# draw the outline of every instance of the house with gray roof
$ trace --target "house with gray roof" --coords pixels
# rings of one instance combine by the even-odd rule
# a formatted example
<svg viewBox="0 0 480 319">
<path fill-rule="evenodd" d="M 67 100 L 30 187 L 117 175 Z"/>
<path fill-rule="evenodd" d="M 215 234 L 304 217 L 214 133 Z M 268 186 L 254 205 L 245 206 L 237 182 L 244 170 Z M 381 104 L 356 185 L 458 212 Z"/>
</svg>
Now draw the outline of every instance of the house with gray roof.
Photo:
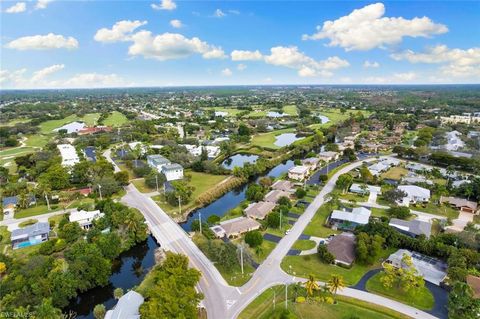
<svg viewBox="0 0 480 319">
<path fill-rule="evenodd" d="M 265 195 L 264 200 L 266 202 L 277 203 L 278 201 L 281 197 L 285 197 L 289 198 L 291 194 L 284 191 L 278 190 L 273 190 L 271 191 Z"/>
<path fill-rule="evenodd" d="M 170 164 L 167 164 L 162 166 L 161 172 L 165 175 L 167 181 L 171 181 L 176 180 L 183 179 L 183 168 L 180 164 L 174 163 Z"/>
<path fill-rule="evenodd" d="M 50 226 L 48 222 L 38 222 L 38 223 L 22 228 L 16 229 L 11 232 L 11 242 L 13 249 L 16 249 L 30 246 L 39 244 L 48 240 L 48 235 L 50 231 Z"/>
<path fill-rule="evenodd" d="M 260 201 L 261 202 L 251 203 L 245 210 L 245 215 L 248 217 L 255 219 L 260 219 L 262 220 L 275 208 L 276 204 L 272 202 L 268 202 Z"/>
<path fill-rule="evenodd" d="M 228 238 L 237 237 L 243 233 L 259 229 L 262 225 L 260 223 L 253 219 L 245 217 L 236 218 L 224 221 L 217 225 L 210 227 L 210 228 L 214 233 L 216 237 L 221 238 L 226 237 Z"/>
<path fill-rule="evenodd" d="M 408 221 L 395 218 L 391 218 L 389 223 L 389 227 L 390 226 L 394 228 L 401 233 L 414 238 L 420 235 L 424 235 L 428 238 L 430 237 L 431 233 L 432 224 L 429 222 L 417 219 L 412 220 Z"/>
</svg>

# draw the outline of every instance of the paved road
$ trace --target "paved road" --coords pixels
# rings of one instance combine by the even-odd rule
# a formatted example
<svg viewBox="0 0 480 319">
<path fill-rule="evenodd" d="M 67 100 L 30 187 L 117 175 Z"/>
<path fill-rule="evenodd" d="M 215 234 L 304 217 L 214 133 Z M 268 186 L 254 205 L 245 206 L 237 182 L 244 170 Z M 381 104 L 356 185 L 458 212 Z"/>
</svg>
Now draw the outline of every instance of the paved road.
<svg viewBox="0 0 480 319">
<path fill-rule="evenodd" d="M 5 226 L 7 226 L 9 231 L 19 228 L 18 225 L 19 224 L 23 222 L 31 219 L 35 219 L 39 221 L 40 222 L 48 222 L 48 219 L 51 217 L 68 213 L 75 209 L 67 209 L 65 210 L 61 210 L 48 213 L 40 215 L 38 215 L 22 218 L 17 219 L 13 218 L 7 219 L 0 221 L 0 225 Z"/>
<path fill-rule="evenodd" d="M 106 160 L 112 164 L 114 168 L 114 172 L 116 173 L 121 171 L 121 170 L 113 160 L 111 157 L 111 149 L 107 149 L 103 154 L 103 155 L 106 159 Z"/>
<path fill-rule="evenodd" d="M 376 158 L 371 158 L 355 162 L 339 170 L 327 183 L 290 230 L 290 233 L 281 240 L 263 263 L 257 269 L 250 280 L 242 287 L 232 287 L 228 285 L 213 264 L 192 241 L 180 226 L 176 223 L 150 198 L 141 193 L 132 185 L 127 186 L 127 194 L 121 199 L 124 203 L 141 211 L 144 215 L 154 236 L 164 248 L 180 253 L 186 254 L 189 258 L 191 265 L 202 272 L 202 277 L 199 284 L 199 290 L 203 292 L 205 296 L 204 302 L 209 318 L 217 319 L 236 318 L 244 308 L 265 290 L 275 285 L 304 281 L 306 279 L 291 276 L 284 272 L 280 266 L 282 260 L 299 237 L 318 209 L 328 198 L 328 194 L 334 189 L 335 183 L 339 176 L 361 165 L 363 161 L 372 161 Z M 390 308 L 414 318 L 421 318 L 430 319 L 435 317 L 425 312 L 389 299 L 366 292 L 350 288 L 343 289 L 339 294 L 355 298 Z"/>
</svg>

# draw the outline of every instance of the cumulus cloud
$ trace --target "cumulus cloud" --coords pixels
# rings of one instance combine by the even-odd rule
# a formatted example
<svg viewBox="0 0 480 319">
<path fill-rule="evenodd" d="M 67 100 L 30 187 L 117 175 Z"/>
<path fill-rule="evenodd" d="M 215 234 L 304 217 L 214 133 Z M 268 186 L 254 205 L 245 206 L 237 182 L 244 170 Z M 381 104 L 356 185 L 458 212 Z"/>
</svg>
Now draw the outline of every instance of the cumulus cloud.
<svg viewBox="0 0 480 319">
<path fill-rule="evenodd" d="M 38 0 L 35 6 L 35 9 L 39 10 L 44 9 L 46 9 L 49 3 L 53 1 L 54 0 Z"/>
<path fill-rule="evenodd" d="M 130 40 L 131 33 L 138 28 L 143 25 L 147 24 L 147 21 L 141 21 L 137 20 L 133 21 L 127 20 L 123 20 L 115 23 L 111 29 L 105 28 L 100 29 L 95 33 L 94 39 L 99 42 L 111 43 L 121 41 L 126 41 Z"/>
<path fill-rule="evenodd" d="M 303 35 L 303 40 L 311 40 L 330 39 L 328 46 L 338 46 L 343 48 L 347 51 L 356 50 L 368 50 L 379 47 L 382 48 L 389 45 L 400 43 L 404 37 L 429 37 L 433 35 L 447 33 L 448 29 L 445 25 L 435 23 L 429 18 L 425 16 L 420 18 L 416 17 L 410 20 L 402 17 L 384 17 L 385 11 L 385 6 L 381 3 L 375 3 L 355 10 L 348 15 L 333 21 L 325 21 L 322 26 L 317 26 L 317 32 L 312 35 Z"/>
<path fill-rule="evenodd" d="M 215 17 L 220 18 L 226 16 L 226 12 L 225 14 L 221 9 L 216 9 L 213 15 Z"/>
<path fill-rule="evenodd" d="M 425 52 L 420 53 L 408 50 L 398 53 L 391 54 L 392 58 L 397 61 L 406 60 L 412 63 L 443 64 L 440 69 L 441 73 L 445 76 L 462 77 L 480 77 L 480 48 L 472 48 L 464 50 L 456 48 L 452 50 L 445 45 L 439 45 L 430 48 Z"/>
<path fill-rule="evenodd" d="M 56 64 L 37 71 L 33 73 L 31 80 L 34 83 L 38 83 L 43 80 L 50 75 L 55 73 L 65 68 L 64 64 Z"/>
<path fill-rule="evenodd" d="M 181 28 L 183 25 L 181 21 L 177 19 L 174 19 L 170 21 L 170 25 L 175 28 Z"/>
<path fill-rule="evenodd" d="M 235 50 L 231 52 L 231 59 L 234 61 L 250 61 L 261 60 L 263 59 L 263 55 L 258 50 L 254 51 L 239 50 Z"/>
<path fill-rule="evenodd" d="M 228 77 L 232 75 L 233 74 L 231 70 L 228 68 L 226 68 L 222 70 L 221 73 L 223 76 L 227 76 Z"/>
<path fill-rule="evenodd" d="M 64 86 L 74 88 L 85 88 L 108 87 L 117 87 L 129 85 L 123 78 L 114 73 L 110 74 L 88 73 L 80 73 L 82 74 L 77 74 L 71 78 L 66 81 Z"/>
<path fill-rule="evenodd" d="M 374 61 L 370 62 L 372 61 L 367 60 L 363 63 L 363 67 L 366 68 L 376 68 L 380 67 L 380 64 L 378 62 Z"/>
<path fill-rule="evenodd" d="M 10 7 L 5 10 L 6 13 L 20 13 L 26 11 L 26 3 L 24 2 L 19 2 Z"/>
<path fill-rule="evenodd" d="M 241 63 L 237 65 L 237 70 L 242 71 L 246 69 L 248 67 L 244 64 Z"/>
<path fill-rule="evenodd" d="M 368 77 L 364 78 L 362 82 L 368 84 L 399 84 L 412 83 L 412 81 L 418 79 L 418 75 L 414 72 L 409 72 L 399 73 L 395 73 L 391 75 L 386 76 L 382 76 Z"/>
<path fill-rule="evenodd" d="M 19 50 L 37 50 L 60 49 L 77 49 L 79 44 L 77 40 L 72 37 L 66 37 L 62 35 L 58 35 L 50 33 L 46 35 L 25 36 L 14 40 L 10 42 L 6 45 L 6 48 L 14 49 Z"/>
<path fill-rule="evenodd" d="M 161 0 L 160 4 L 151 4 L 151 7 L 155 10 L 166 10 L 170 11 L 176 9 L 176 3 L 172 0 Z"/>
</svg>

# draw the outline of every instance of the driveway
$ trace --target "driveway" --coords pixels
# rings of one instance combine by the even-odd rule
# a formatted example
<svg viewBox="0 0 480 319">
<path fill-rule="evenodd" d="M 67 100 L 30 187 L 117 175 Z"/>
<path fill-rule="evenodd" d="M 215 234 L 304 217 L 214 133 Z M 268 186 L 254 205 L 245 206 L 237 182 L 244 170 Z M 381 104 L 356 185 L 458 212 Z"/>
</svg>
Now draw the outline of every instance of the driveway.
<svg viewBox="0 0 480 319">
<path fill-rule="evenodd" d="M 452 221 L 452 225 L 446 228 L 454 231 L 461 232 L 469 222 L 473 222 L 473 214 L 464 212 L 460 212 L 458 218 L 453 220 Z"/>
</svg>

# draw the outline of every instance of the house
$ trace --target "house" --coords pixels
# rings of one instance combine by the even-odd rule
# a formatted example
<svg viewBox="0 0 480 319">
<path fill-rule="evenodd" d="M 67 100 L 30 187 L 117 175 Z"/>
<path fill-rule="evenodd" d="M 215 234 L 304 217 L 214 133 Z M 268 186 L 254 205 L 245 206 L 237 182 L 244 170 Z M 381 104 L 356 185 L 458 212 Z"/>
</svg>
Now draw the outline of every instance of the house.
<svg viewBox="0 0 480 319">
<path fill-rule="evenodd" d="M 355 228 L 360 225 L 364 225 L 368 224 L 371 213 L 369 209 L 362 207 L 356 207 L 351 210 L 351 212 L 344 210 L 334 210 L 331 214 L 329 219 L 329 223 L 333 229 L 340 229 L 351 230 Z"/>
<path fill-rule="evenodd" d="M 339 155 L 339 153 L 338 152 L 330 151 L 323 151 L 325 152 L 320 152 L 318 155 L 319 159 L 324 161 L 327 162 L 333 161 L 338 159 Z"/>
<path fill-rule="evenodd" d="M 372 175 L 377 176 L 386 171 L 390 168 L 390 166 L 382 162 L 378 162 L 369 166 L 368 169 Z"/>
<path fill-rule="evenodd" d="M 159 172 L 161 172 L 163 166 L 171 163 L 170 160 L 169 160 L 161 155 L 148 155 L 147 158 L 147 162 L 149 166 L 155 169 Z"/>
<path fill-rule="evenodd" d="M 4 197 L 2 200 L 3 213 L 6 215 L 14 213 L 19 201 L 19 197 L 17 196 L 12 196 L 10 197 Z M 31 206 L 35 204 L 36 204 L 36 198 L 34 194 L 30 194 L 26 197 L 27 205 L 27 206 Z"/>
<path fill-rule="evenodd" d="M 59 149 L 61 157 L 62 157 L 62 161 L 61 165 L 65 167 L 71 167 L 76 164 L 80 162 L 80 160 L 74 147 L 70 144 L 60 144 L 56 146 Z"/>
<path fill-rule="evenodd" d="M 84 188 L 78 189 L 75 191 L 77 192 L 85 197 L 89 196 L 92 192 L 92 188 L 88 187 Z"/>
<path fill-rule="evenodd" d="M 132 290 L 128 292 L 120 298 L 114 308 L 106 312 L 104 319 L 140 319 L 140 314 L 139 310 L 144 301 L 144 299 L 142 295 Z"/>
<path fill-rule="evenodd" d="M 137 142 L 132 142 L 128 143 L 128 145 L 131 150 L 135 150 L 138 149 L 140 153 L 140 155 L 144 155 L 147 153 L 148 149 L 148 148 L 144 143 L 136 141 Z"/>
<path fill-rule="evenodd" d="M 85 158 L 89 161 L 96 162 L 96 152 L 95 147 L 91 146 L 87 146 L 83 151 Z"/>
<path fill-rule="evenodd" d="M 433 181 L 430 180 L 422 176 L 407 176 L 402 178 L 402 183 L 409 184 L 421 184 L 423 183 L 428 185 L 432 185 L 434 184 Z"/>
<path fill-rule="evenodd" d="M 288 170 L 288 178 L 295 180 L 302 181 L 306 179 L 307 178 L 310 171 L 309 167 L 303 166 L 294 166 Z"/>
<path fill-rule="evenodd" d="M 461 212 L 465 212 L 475 214 L 478 212 L 478 205 L 476 202 L 470 201 L 466 199 L 455 197 L 449 197 L 441 196 L 439 200 L 441 204 L 446 203 L 450 204 L 451 206 L 456 208 L 460 210 Z"/>
<path fill-rule="evenodd" d="M 67 124 L 53 130 L 55 132 L 57 132 L 65 130 L 67 134 L 76 133 L 77 133 L 82 130 L 86 126 L 85 123 L 81 122 L 72 122 L 68 124 Z"/>
<path fill-rule="evenodd" d="M 473 292 L 473 297 L 476 299 L 480 299 L 480 277 L 475 276 L 471 275 L 467 275 L 466 280 L 467 284 L 472 288 Z"/>
<path fill-rule="evenodd" d="M 431 196 L 430 191 L 430 190 L 418 186 L 412 185 L 402 185 L 397 187 L 397 189 L 402 191 L 407 194 L 406 195 L 403 199 L 400 204 L 404 206 L 409 206 L 410 203 L 424 203 L 429 201 Z"/>
<path fill-rule="evenodd" d="M 447 265 L 441 261 L 437 259 L 404 249 L 400 249 L 389 256 L 385 262 L 394 266 L 394 267 L 401 268 L 399 267 L 405 268 L 407 267 L 402 260 L 405 254 L 411 257 L 413 265 L 420 275 L 423 276 L 424 280 L 439 286 L 446 276 Z"/>
<path fill-rule="evenodd" d="M 431 169 L 431 167 L 422 164 L 416 163 L 409 163 L 405 165 L 406 169 L 413 172 L 417 172 L 430 171 Z"/>
<path fill-rule="evenodd" d="M 183 179 L 183 168 L 180 164 L 174 163 L 170 164 L 167 164 L 162 166 L 161 172 L 165 175 L 167 181 L 171 181 L 176 180 Z"/>
<path fill-rule="evenodd" d="M 108 132 L 112 131 L 112 128 L 107 126 L 97 126 L 95 127 L 86 127 L 78 131 L 78 135 L 88 135 L 97 133 L 102 132 Z"/>
<path fill-rule="evenodd" d="M 279 190 L 272 190 L 264 196 L 264 201 L 267 202 L 275 203 L 276 204 L 281 197 L 285 197 L 289 198 L 290 194 L 290 193 Z"/>
<path fill-rule="evenodd" d="M 125 149 L 121 148 L 122 149 L 118 149 L 116 153 L 117 157 L 121 159 L 125 159 L 127 156 L 129 152 Z"/>
<path fill-rule="evenodd" d="M 272 202 L 267 202 L 262 201 L 258 202 L 249 204 L 247 208 L 245 210 L 245 215 L 248 217 L 255 219 L 260 219 L 262 220 L 275 208 L 276 204 Z"/>
<path fill-rule="evenodd" d="M 198 146 L 190 144 L 183 144 L 182 146 L 186 148 L 188 152 L 194 156 L 200 156 L 204 150 L 205 151 L 207 152 L 207 157 L 211 159 L 216 157 L 219 155 L 220 151 L 220 147 L 216 146 L 206 145 L 208 146 Z"/>
<path fill-rule="evenodd" d="M 11 232 L 11 242 L 13 249 L 21 248 L 29 246 L 36 245 L 48 240 L 48 235 L 50 230 L 50 226 L 48 222 L 36 222 L 38 223 L 22 228 L 16 229 Z"/>
<path fill-rule="evenodd" d="M 209 228 L 215 233 L 216 237 L 221 238 L 225 237 L 229 238 L 233 237 L 237 237 L 243 233 L 259 229 L 261 224 L 255 220 L 245 217 L 240 217 L 232 219 L 225 221 L 219 223 L 221 224 Z"/>
<path fill-rule="evenodd" d="M 389 227 L 390 226 L 394 228 L 401 233 L 414 238 L 420 235 L 425 235 L 428 239 L 431 235 L 431 231 L 432 225 L 430 222 L 417 219 L 412 220 L 408 221 L 395 218 L 391 218 L 389 223 Z"/>
<path fill-rule="evenodd" d="M 92 227 L 92 224 L 93 220 L 100 218 L 104 216 L 104 214 L 100 212 L 100 210 L 91 211 L 79 210 L 81 211 L 75 210 L 70 213 L 69 217 L 69 221 L 72 222 L 78 222 L 80 226 L 81 227 L 86 230 L 87 230 Z"/>
<path fill-rule="evenodd" d="M 350 188 L 349 191 L 353 193 L 364 195 L 366 195 L 370 193 L 374 193 L 381 194 L 381 187 L 363 184 L 353 183 Z"/>
<path fill-rule="evenodd" d="M 289 181 L 285 180 L 278 180 L 270 186 L 274 190 L 278 190 L 286 192 L 290 192 L 293 191 L 293 183 Z"/>
<path fill-rule="evenodd" d="M 308 167 L 310 167 L 309 168 L 311 172 L 315 170 L 319 167 L 320 159 L 315 157 L 310 157 L 312 158 L 308 158 L 301 160 L 302 165 Z"/>
<path fill-rule="evenodd" d="M 342 264 L 347 266 L 351 266 L 355 259 L 356 254 L 355 249 L 355 235 L 350 233 L 342 233 L 335 236 L 329 241 L 327 245 L 327 249 L 330 253 L 334 255 L 336 263 Z"/>
<path fill-rule="evenodd" d="M 455 130 L 447 133 L 446 134 L 447 143 L 445 145 L 445 149 L 449 151 L 456 151 L 464 147 L 465 147 L 465 142 L 462 141 L 460 137 L 463 134 L 459 132 Z"/>
</svg>

